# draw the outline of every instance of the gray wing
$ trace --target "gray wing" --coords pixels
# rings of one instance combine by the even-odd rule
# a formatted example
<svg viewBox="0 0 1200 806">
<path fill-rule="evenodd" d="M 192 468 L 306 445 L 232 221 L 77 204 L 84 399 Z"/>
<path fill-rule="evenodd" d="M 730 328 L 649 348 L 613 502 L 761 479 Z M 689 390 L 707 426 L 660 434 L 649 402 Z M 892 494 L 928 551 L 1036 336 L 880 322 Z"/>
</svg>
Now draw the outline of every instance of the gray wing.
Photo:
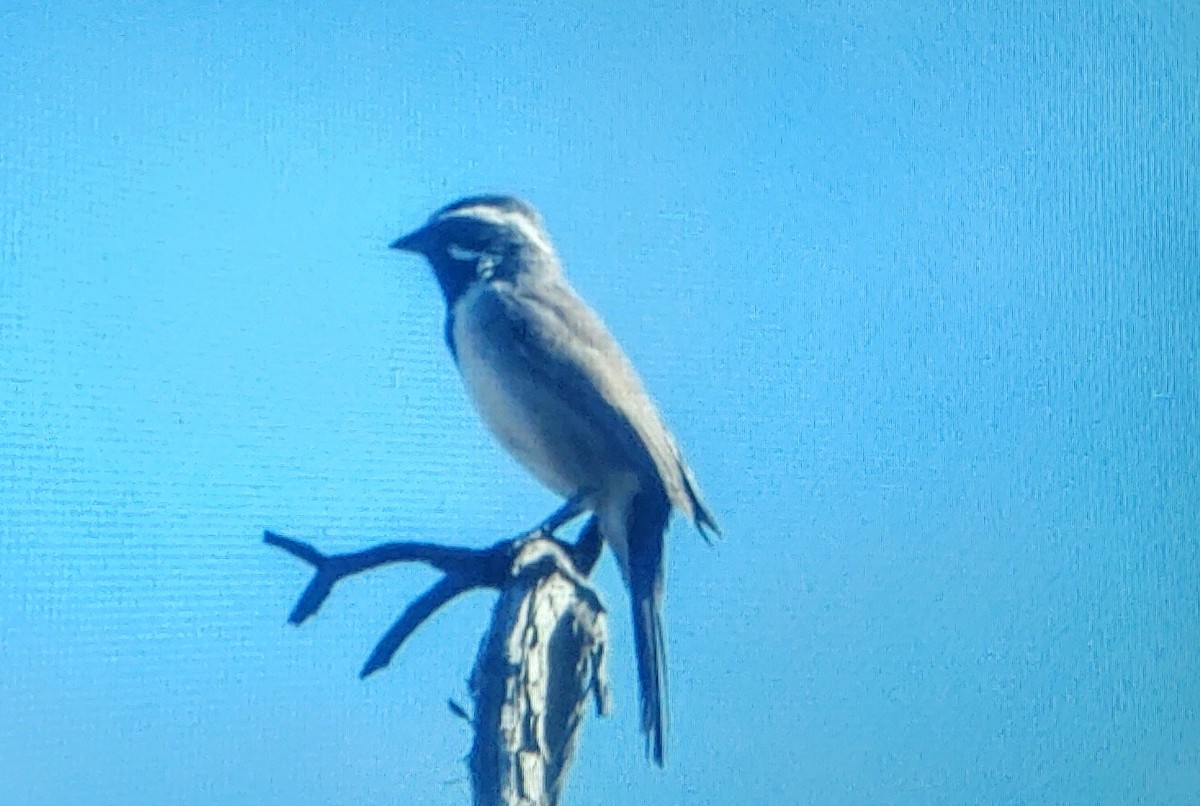
<svg viewBox="0 0 1200 806">
<path fill-rule="evenodd" d="M 515 349 L 524 353 L 524 361 L 530 372 L 542 373 L 547 383 L 554 383 L 562 391 L 562 397 L 592 421 L 605 423 L 607 433 L 618 435 L 623 449 L 636 468 L 658 475 L 670 500 L 703 532 L 720 533 L 714 518 L 703 502 L 697 485 L 676 444 L 628 358 L 596 314 L 563 279 L 557 279 L 553 293 L 547 293 L 544 286 L 535 293 L 519 284 L 496 288 L 503 315 L 512 329 Z"/>
</svg>

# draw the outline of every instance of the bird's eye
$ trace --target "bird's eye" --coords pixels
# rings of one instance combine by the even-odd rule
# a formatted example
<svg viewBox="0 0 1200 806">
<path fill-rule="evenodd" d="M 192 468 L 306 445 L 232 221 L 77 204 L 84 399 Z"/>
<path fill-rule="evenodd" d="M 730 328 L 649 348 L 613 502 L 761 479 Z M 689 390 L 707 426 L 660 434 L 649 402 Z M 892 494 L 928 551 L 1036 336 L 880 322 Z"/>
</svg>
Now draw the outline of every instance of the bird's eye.
<svg viewBox="0 0 1200 806">
<path fill-rule="evenodd" d="M 447 253 L 454 261 L 469 262 L 477 262 L 483 257 L 484 253 L 480 251 L 468 249 L 454 243 L 447 245 Z"/>
<path fill-rule="evenodd" d="M 448 256 L 454 261 L 473 264 L 476 274 L 480 277 L 487 279 L 492 277 L 496 268 L 501 262 L 501 258 L 497 255 L 490 252 L 465 248 L 457 244 L 451 243 L 446 248 Z"/>
</svg>

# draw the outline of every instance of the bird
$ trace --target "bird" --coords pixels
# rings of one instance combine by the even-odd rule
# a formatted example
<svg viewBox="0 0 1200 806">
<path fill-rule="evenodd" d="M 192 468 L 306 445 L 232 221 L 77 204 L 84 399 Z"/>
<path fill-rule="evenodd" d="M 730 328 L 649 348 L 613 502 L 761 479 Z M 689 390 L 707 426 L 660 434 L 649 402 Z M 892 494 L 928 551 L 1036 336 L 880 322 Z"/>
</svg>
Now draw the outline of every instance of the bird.
<svg viewBox="0 0 1200 806">
<path fill-rule="evenodd" d="M 444 336 L 474 407 L 498 442 L 548 489 L 563 497 L 564 503 L 544 524 L 548 531 L 590 511 L 604 541 L 613 552 L 630 595 L 641 706 L 641 724 L 648 758 L 664 767 L 667 720 L 665 639 L 662 618 L 665 578 L 665 535 L 673 509 L 679 509 L 706 539 L 721 533 L 677 444 L 634 367 L 598 315 L 569 284 L 540 214 L 527 202 L 511 195 L 478 195 L 462 198 L 435 211 L 424 225 L 390 243 L 391 248 L 423 256 L 432 269 L 446 304 Z"/>
</svg>

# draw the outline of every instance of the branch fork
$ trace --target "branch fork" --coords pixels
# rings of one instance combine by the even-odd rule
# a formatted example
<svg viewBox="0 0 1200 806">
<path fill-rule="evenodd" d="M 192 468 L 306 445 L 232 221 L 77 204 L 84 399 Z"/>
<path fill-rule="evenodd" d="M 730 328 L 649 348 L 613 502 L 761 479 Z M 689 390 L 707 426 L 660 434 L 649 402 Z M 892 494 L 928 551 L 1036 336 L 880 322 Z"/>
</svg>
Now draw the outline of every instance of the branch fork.
<svg viewBox="0 0 1200 806">
<path fill-rule="evenodd" d="M 483 638 L 469 682 L 474 704 L 475 737 L 469 760 L 475 803 L 499 806 L 558 804 L 588 700 L 592 700 L 599 715 L 607 715 L 610 701 L 606 677 L 607 623 L 604 605 L 587 580 L 603 547 L 595 517 L 589 519 L 576 543 L 566 543 L 553 535 L 565 507 L 537 528 L 484 549 L 449 547 L 423 542 L 391 542 L 350 554 L 326 555 L 307 543 L 267 530 L 263 540 L 312 565 L 315 574 L 288 617 L 297 626 L 315 614 L 341 579 L 385 565 L 403 562 L 420 562 L 441 570 L 443 576 L 407 606 L 378 642 L 359 673 L 362 679 L 386 667 L 406 640 L 437 610 L 468 590 L 487 587 L 500 591 L 490 628 Z"/>
</svg>

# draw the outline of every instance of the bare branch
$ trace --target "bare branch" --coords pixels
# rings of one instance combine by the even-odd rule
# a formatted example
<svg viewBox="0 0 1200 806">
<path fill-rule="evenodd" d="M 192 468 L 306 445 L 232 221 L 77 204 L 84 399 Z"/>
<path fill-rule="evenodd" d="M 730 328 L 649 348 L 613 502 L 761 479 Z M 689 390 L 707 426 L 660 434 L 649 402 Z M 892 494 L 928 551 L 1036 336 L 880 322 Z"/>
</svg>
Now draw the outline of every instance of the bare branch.
<svg viewBox="0 0 1200 806">
<path fill-rule="evenodd" d="M 378 643 L 361 670 L 359 675 L 362 679 L 387 666 L 404 641 L 428 618 L 442 606 L 464 592 L 476 586 L 469 580 L 461 576 L 445 576 L 427 591 L 411 603 Z"/>
<path fill-rule="evenodd" d="M 309 544 L 267 531 L 263 540 L 312 565 L 315 574 L 288 618 L 299 625 L 322 607 L 338 580 L 394 562 L 421 562 L 442 570 L 443 577 L 408 606 L 375 647 L 360 673 L 363 678 L 387 666 L 408 637 L 441 607 L 466 591 L 481 587 L 500 589 L 489 632 L 483 638 L 471 677 L 475 736 L 470 758 L 475 804 L 550 806 L 558 804 L 588 699 L 602 716 L 608 712 L 606 673 L 607 622 L 603 605 L 586 580 L 601 553 L 602 543 L 595 517 L 591 517 L 574 545 L 566 544 L 539 529 L 481 550 L 449 547 L 417 542 L 393 542 L 350 554 L 326 555 Z"/>
<path fill-rule="evenodd" d="M 609 696 L 606 678 L 607 624 L 604 608 L 593 590 L 575 570 L 568 553 L 551 541 L 537 540 L 523 545 L 513 564 L 514 581 L 504 589 L 494 609 L 491 628 L 481 644 L 470 682 L 475 705 L 475 738 L 469 758 L 476 806 L 550 806 L 559 802 L 588 699 L 592 699 L 600 716 L 609 713 Z"/>
<path fill-rule="evenodd" d="M 266 530 L 263 542 L 281 549 L 315 567 L 314 576 L 289 616 L 289 622 L 299 625 L 313 615 L 322 605 L 337 582 L 346 577 L 389 564 L 404 562 L 421 562 L 443 571 L 445 580 L 453 580 L 457 587 L 454 594 L 437 602 L 433 609 L 425 614 L 425 619 L 439 607 L 460 593 L 478 587 L 500 588 L 509 567 L 513 541 L 506 540 L 484 550 L 449 547 L 420 542 L 391 542 L 362 551 L 338 555 L 326 555 L 309 544 Z"/>
</svg>

